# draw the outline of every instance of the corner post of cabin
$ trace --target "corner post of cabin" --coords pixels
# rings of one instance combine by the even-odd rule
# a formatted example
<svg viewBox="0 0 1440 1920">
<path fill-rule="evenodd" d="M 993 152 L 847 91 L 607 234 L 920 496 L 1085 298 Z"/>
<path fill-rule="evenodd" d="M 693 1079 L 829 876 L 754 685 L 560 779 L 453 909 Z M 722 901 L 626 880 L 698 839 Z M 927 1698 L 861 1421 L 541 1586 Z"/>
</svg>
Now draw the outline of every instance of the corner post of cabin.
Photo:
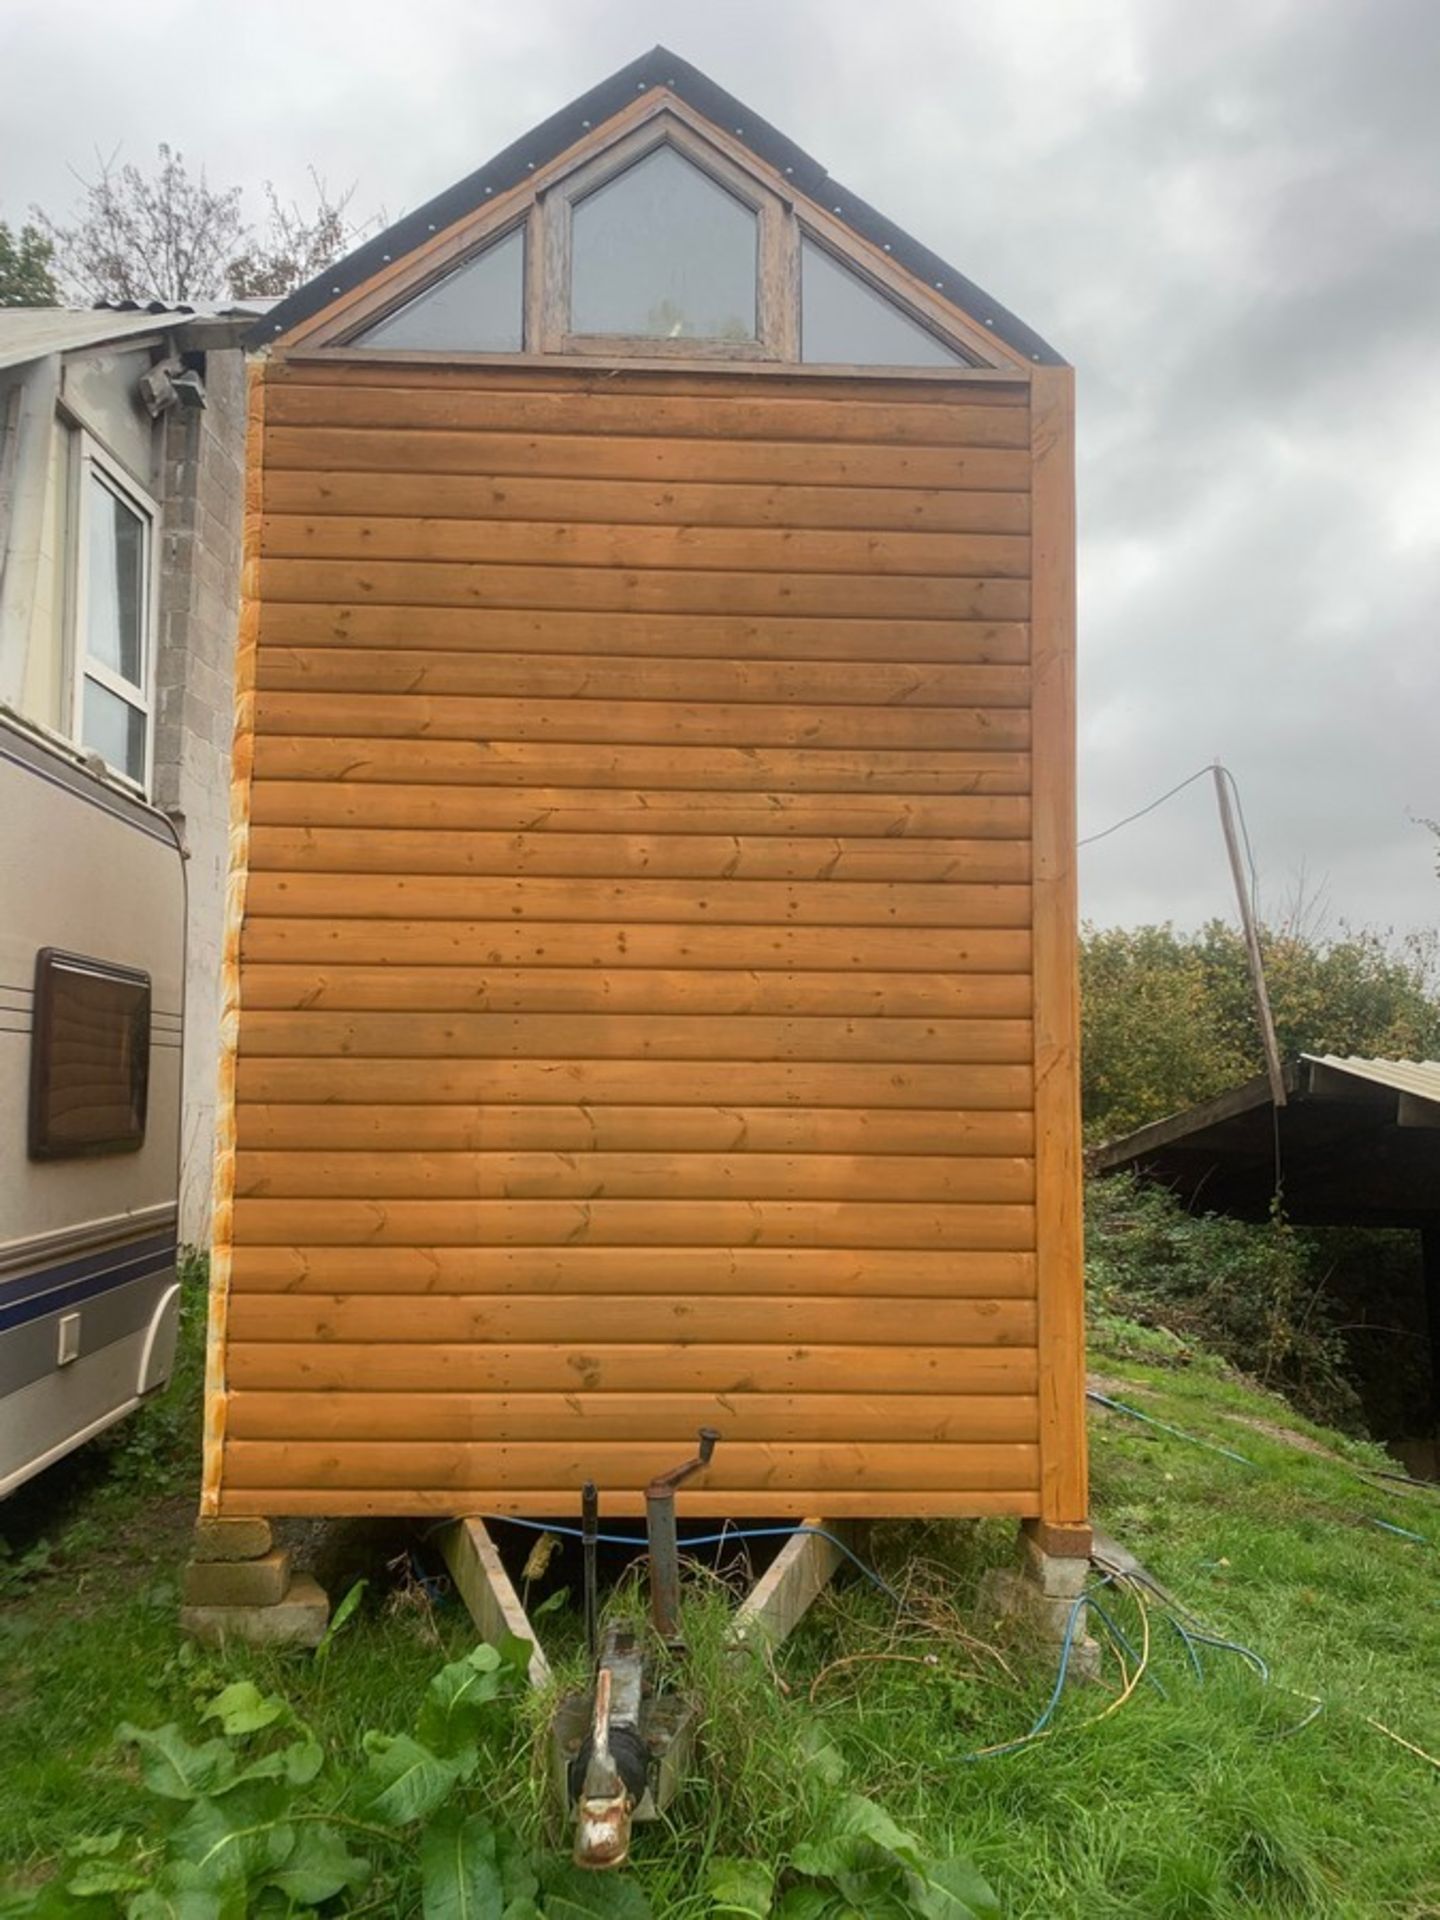
<svg viewBox="0 0 1440 1920">
<path fill-rule="evenodd" d="M 1031 652 L 1032 722 L 1035 1231 L 1039 1372 L 1040 1499 L 1027 1531 L 1029 1545 L 1044 1554 L 1074 1559 L 1089 1554 L 1085 1387 L 1081 1142 L 1078 1083 L 1079 1017 L 1077 956 L 1075 742 L 1075 511 L 1073 370 L 1066 366 L 1036 367 L 1031 387 L 1032 563 Z"/>
<path fill-rule="evenodd" d="M 261 595 L 259 581 L 267 360 L 260 357 L 249 368 L 245 487 L 235 673 L 227 884 L 221 946 L 219 1048 L 215 1133 L 211 1248 L 204 1398 L 203 1455 L 200 1513 L 202 1525 L 219 1517 L 227 1405 L 227 1330 L 234 1242 L 237 1128 L 236 1103 L 240 1013 L 240 952 L 249 864 L 250 809 L 255 736 L 254 706 Z"/>
</svg>

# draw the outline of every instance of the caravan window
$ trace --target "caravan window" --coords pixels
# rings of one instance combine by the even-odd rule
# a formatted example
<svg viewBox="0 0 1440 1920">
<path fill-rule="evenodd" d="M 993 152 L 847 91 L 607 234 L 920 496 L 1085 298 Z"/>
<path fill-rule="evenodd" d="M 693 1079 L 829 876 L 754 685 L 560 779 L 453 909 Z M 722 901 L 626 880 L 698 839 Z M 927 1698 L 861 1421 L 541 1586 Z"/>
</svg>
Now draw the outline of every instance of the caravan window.
<svg viewBox="0 0 1440 1920">
<path fill-rule="evenodd" d="M 150 755 L 151 605 L 154 508 L 123 482 L 88 441 L 82 451 L 75 550 L 75 609 L 77 680 L 76 736 L 83 746 L 100 755 L 112 769 L 143 789 L 146 785 Z"/>
<path fill-rule="evenodd" d="M 55 1159 L 138 1149 L 145 1139 L 150 1044 L 151 982 L 149 974 L 45 947 L 37 955 L 30 1085 L 29 1152 L 33 1159 Z"/>
</svg>

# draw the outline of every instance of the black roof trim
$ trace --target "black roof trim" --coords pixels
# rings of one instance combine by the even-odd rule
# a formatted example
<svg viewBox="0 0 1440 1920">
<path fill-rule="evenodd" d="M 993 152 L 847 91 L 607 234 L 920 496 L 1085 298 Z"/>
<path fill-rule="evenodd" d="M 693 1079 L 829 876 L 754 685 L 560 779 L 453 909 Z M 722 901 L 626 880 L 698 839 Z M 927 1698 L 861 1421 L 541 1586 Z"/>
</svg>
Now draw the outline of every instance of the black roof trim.
<svg viewBox="0 0 1440 1920">
<path fill-rule="evenodd" d="M 965 276 L 832 179 L 823 166 L 693 66 L 659 45 L 566 106 L 470 175 L 368 241 L 287 297 L 257 324 L 248 337 L 250 347 L 262 347 L 374 274 L 387 261 L 401 257 L 499 194 L 509 191 L 645 92 L 664 87 L 794 183 L 796 189 L 822 205 L 861 237 L 888 250 L 897 263 L 944 295 L 1017 352 L 1040 364 L 1064 365 L 1063 359 L 1047 342 Z"/>
</svg>

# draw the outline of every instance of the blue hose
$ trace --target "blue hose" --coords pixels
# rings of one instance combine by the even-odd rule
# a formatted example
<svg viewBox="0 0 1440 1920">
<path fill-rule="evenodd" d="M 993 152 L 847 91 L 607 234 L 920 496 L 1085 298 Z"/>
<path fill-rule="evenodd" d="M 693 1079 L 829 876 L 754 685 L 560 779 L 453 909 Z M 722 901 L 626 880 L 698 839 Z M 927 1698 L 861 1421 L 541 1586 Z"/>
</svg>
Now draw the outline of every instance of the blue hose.
<svg viewBox="0 0 1440 1920">
<path fill-rule="evenodd" d="M 698 1547 L 722 1544 L 727 1541 L 808 1535 L 825 1539 L 841 1552 L 876 1588 L 900 1606 L 905 1604 L 902 1596 L 840 1538 L 826 1529 L 801 1525 L 728 1529 L 721 1532 L 694 1536 L 678 1541 L 679 1548 L 684 1551 Z M 534 1521 L 516 1516 L 487 1516 L 487 1521 L 494 1524 L 510 1524 L 534 1531 L 579 1539 L 585 1538 L 581 1529 L 565 1525 Z M 648 1551 L 649 1542 L 646 1537 L 600 1533 L 594 1537 L 601 1543 Z"/>
</svg>

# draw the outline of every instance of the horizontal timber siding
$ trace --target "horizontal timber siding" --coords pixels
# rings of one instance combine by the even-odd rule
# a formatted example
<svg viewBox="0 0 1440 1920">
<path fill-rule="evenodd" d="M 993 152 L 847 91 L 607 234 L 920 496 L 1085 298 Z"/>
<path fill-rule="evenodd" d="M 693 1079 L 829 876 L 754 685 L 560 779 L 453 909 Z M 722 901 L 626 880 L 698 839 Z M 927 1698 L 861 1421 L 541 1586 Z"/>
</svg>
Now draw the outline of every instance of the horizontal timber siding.
<svg viewBox="0 0 1440 1920">
<path fill-rule="evenodd" d="M 590 1477 L 620 1513 L 705 1423 L 722 1431 L 713 1469 L 684 1496 L 697 1513 L 1037 1513 L 1044 1415 L 1037 1238 L 1031 790 L 1031 417 L 1026 386 L 477 369 L 279 361 L 267 371 L 251 590 L 258 601 L 239 998 L 219 1509 L 225 1512 L 568 1511 Z"/>
</svg>

